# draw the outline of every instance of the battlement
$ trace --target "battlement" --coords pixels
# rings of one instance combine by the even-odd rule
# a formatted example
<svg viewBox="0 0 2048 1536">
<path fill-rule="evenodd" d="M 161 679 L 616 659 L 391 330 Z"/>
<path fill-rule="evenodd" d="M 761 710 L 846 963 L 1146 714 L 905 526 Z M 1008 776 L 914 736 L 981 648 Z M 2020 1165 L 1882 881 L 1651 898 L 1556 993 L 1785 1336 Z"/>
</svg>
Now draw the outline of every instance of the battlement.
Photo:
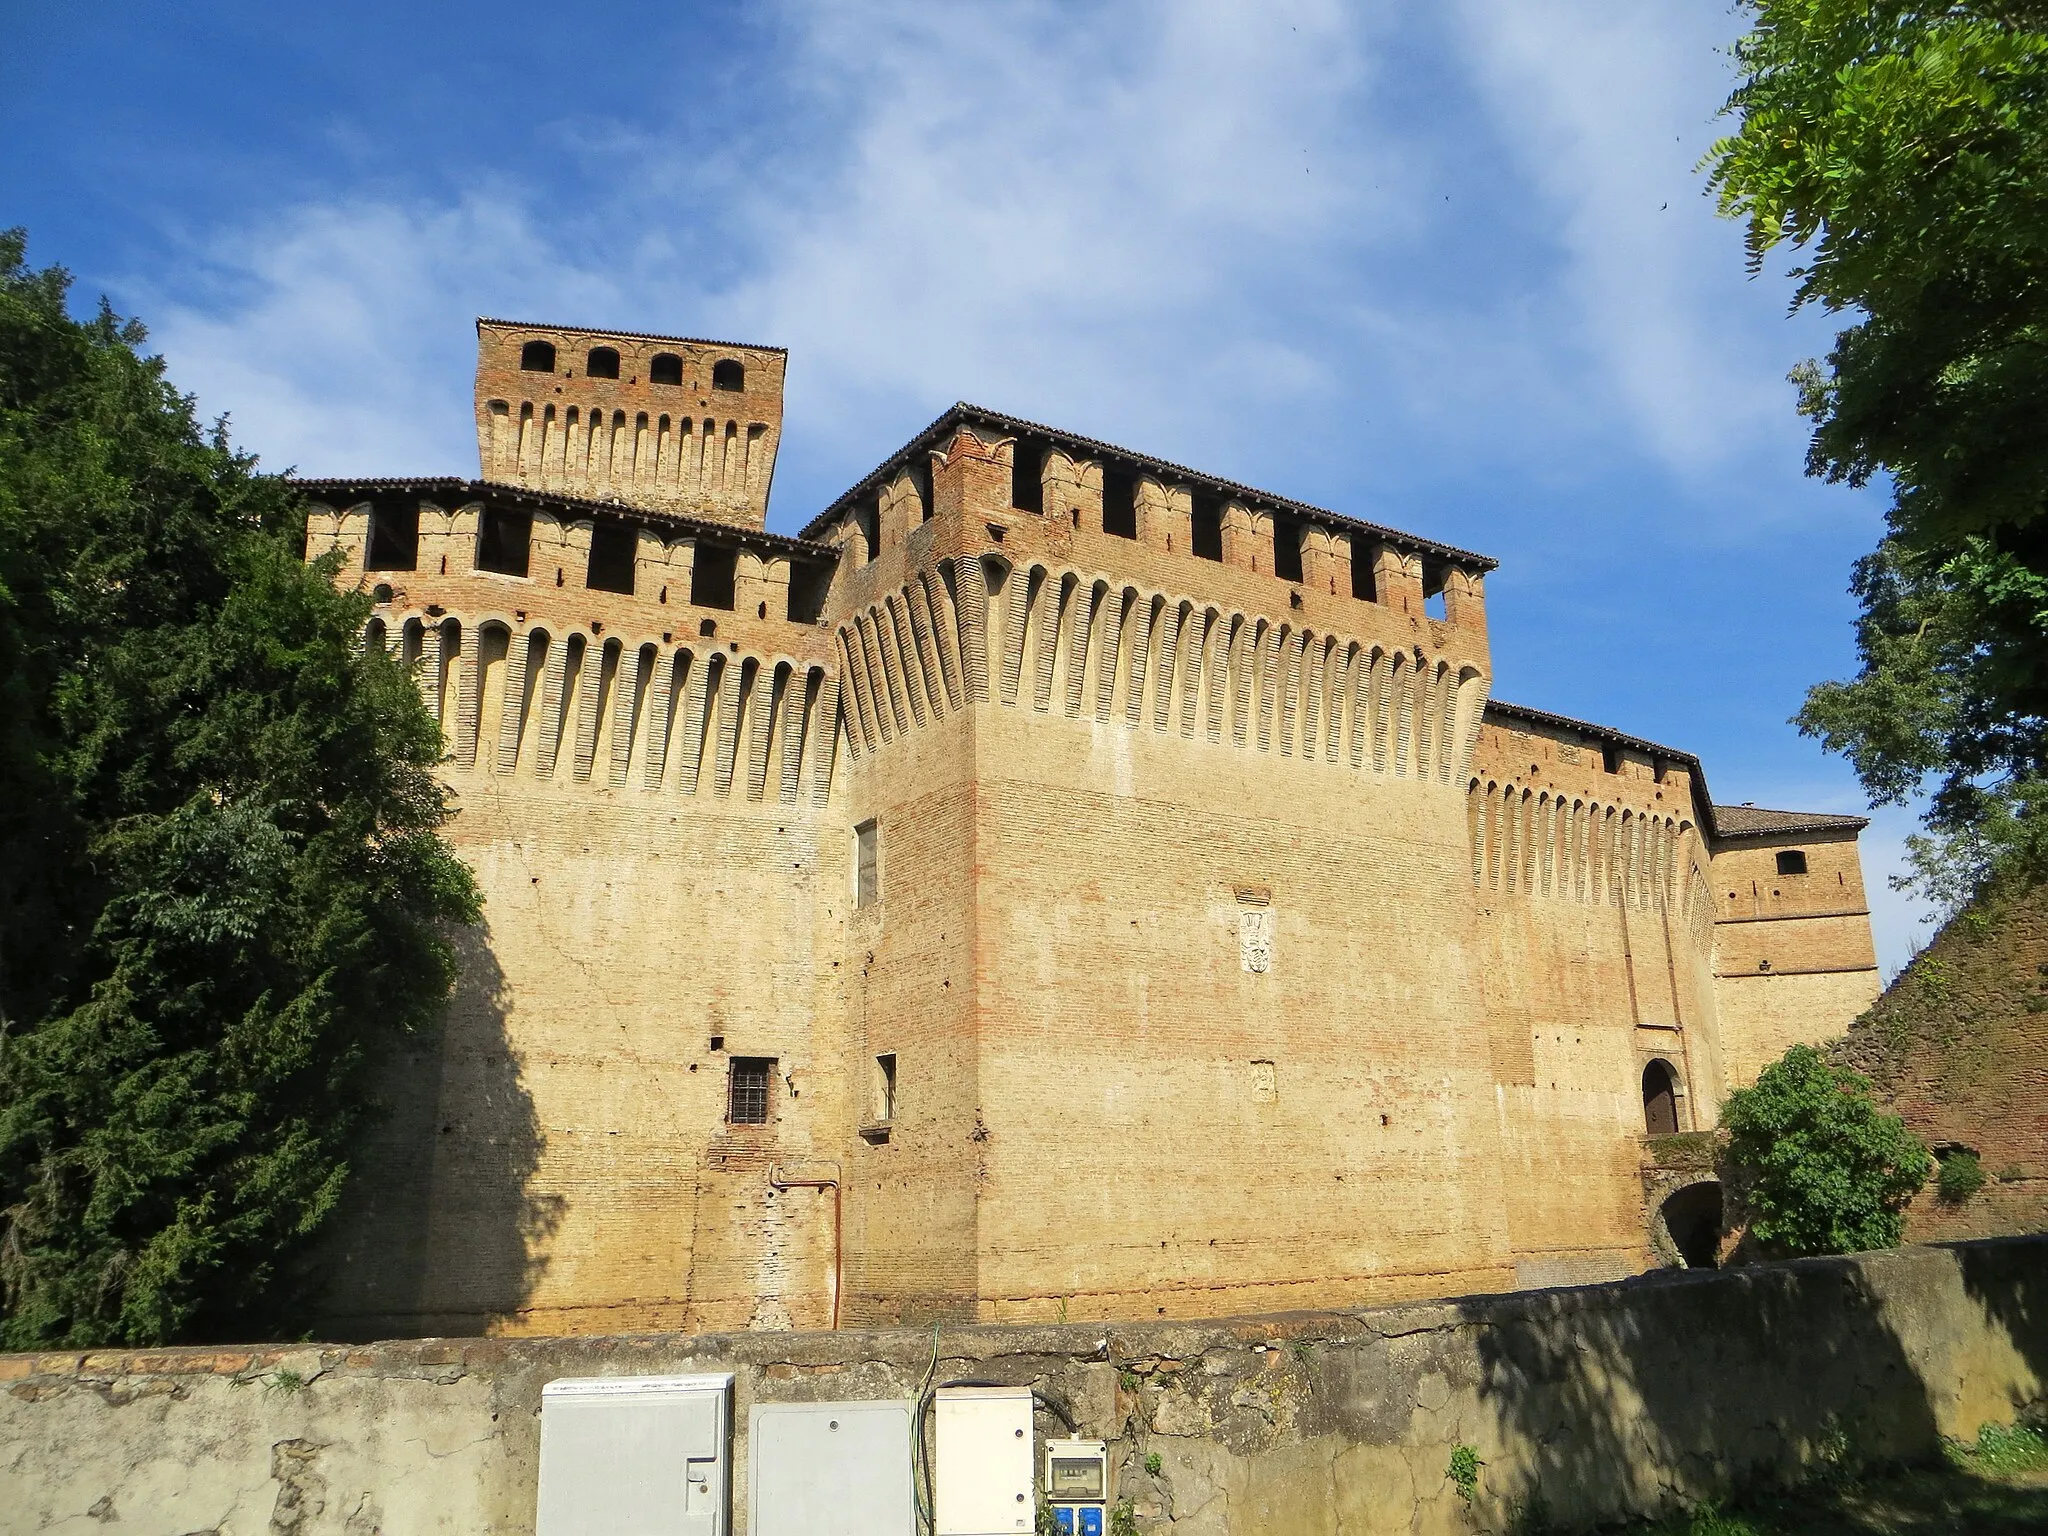
<svg viewBox="0 0 2048 1536">
<path fill-rule="evenodd" d="M 1485 556 L 983 407 L 954 405 L 788 537 L 765 531 L 786 358 L 772 347 L 481 320 L 475 403 L 483 476 L 308 480 L 307 553 L 371 601 L 363 640 L 406 665 L 443 731 L 452 838 L 486 897 L 444 1025 L 380 1067 L 391 1105 L 335 1230 L 333 1314 L 353 1330 L 745 1329 L 1067 1318 L 1195 1317 L 1620 1277 L 1652 1264 L 1641 1139 L 1714 1124 L 1720 1101 L 1790 1042 L 1838 1031 L 1876 989 L 1852 819 L 1715 805 L 1695 756 L 1602 726 L 1494 700 Z M 1690 682 L 1698 659 L 1654 636 L 1674 688 Z"/>
<path fill-rule="evenodd" d="M 711 519 L 752 528 L 763 528 L 782 422 L 785 350 L 688 338 L 479 319 L 475 407 L 482 478 L 493 482 Z"/>
</svg>

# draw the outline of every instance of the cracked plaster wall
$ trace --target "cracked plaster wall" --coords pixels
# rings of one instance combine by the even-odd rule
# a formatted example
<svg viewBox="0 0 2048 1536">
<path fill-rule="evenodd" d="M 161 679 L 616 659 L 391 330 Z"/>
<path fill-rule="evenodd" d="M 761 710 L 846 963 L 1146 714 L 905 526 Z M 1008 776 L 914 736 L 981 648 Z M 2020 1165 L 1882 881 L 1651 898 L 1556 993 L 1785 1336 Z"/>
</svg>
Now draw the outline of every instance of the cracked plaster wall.
<svg viewBox="0 0 2048 1536">
<path fill-rule="evenodd" d="M 1297 1313 L 1210 1323 L 973 1327 L 940 1334 L 937 1377 L 1029 1383 L 1040 1393 L 1039 1434 L 1108 1437 L 1139 1528 L 1203 1536 L 1442 1536 L 1503 1526 L 1515 1506 L 1538 1498 L 1561 1520 L 1609 1517 L 1798 1473 L 1834 1456 L 1918 1457 L 2041 1399 L 2048 1376 L 2048 1238 L 2028 1238 L 1351 1312 Z M 555 1377 L 728 1369 L 737 1373 L 735 1466 L 745 1467 L 744 1424 L 754 1401 L 909 1398 L 924 1378 L 934 1335 L 905 1331 L 412 1341 L 365 1347 L 0 1356 L 0 1534 L 120 1527 L 123 1536 L 530 1531 L 534 1505 L 540 1389 Z M 1469 1515 L 1445 1473 L 1453 1447 L 1469 1443 L 1482 1460 L 1478 1505 Z M 733 1530 L 747 1530 L 742 1474 Z"/>
</svg>

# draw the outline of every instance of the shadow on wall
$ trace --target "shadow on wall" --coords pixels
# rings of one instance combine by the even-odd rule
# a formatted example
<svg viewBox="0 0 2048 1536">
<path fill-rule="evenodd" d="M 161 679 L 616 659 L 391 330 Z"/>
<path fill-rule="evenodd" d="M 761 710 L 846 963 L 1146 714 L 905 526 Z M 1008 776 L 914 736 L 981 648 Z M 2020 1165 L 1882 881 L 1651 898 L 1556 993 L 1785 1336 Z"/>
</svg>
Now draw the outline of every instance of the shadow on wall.
<svg viewBox="0 0 2048 1536">
<path fill-rule="evenodd" d="M 1570 1527 L 1881 1464 L 1938 1459 L 1942 1435 L 1969 1437 L 1986 1421 L 2011 1422 L 2025 1401 L 1959 1399 L 1957 1382 L 1986 1377 L 1955 1355 L 1972 1346 L 1951 1338 L 1925 1270 L 1811 1260 L 1711 1274 L 1663 1273 L 1601 1290 L 1534 1292 L 1513 1300 L 1460 1303 L 1479 1328 L 1478 1396 L 1487 1430 L 1472 1425 L 1483 1466 L 1477 1513 L 1491 1530 L 1541 1524 L 1531 1512 Z M 1991 1245 L 1962 1255 L 1962 1284 L 2038 1384 L 2048 1381 L 2048 1275 L 2029 1271 L 2020 1252 Z"/>
<path fill-rule="evenodd" d="M 485 923 L 454 936 L 461 971 L 440 1032 L 403 1040 L 375 1079 L 381 1112 L 363 1134 L 347 1191 L 314 1262 L 332 1273 L 314 1324 L 320 1336 L 345 1341 L 398 1337 L 483 1334 L 517 1313 L 529 1300 L 546 1262 L 540 1256 L 561 1217 L 561 1200 L 531 1191 L 542 1143 L 538 1121 L 506 1028 L 507 989 Z"/>
</svg>

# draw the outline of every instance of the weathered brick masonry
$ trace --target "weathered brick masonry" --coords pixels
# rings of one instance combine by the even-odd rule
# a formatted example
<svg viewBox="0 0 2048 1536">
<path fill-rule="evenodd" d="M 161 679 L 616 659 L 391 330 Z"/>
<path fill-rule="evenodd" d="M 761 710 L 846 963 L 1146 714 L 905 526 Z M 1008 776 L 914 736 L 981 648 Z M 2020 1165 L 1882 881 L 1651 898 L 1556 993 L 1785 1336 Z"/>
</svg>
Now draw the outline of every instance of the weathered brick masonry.
<svg viewBox="0 0 2048 1536">
<path fill-rule="evenodd" d="M 1484 557 L 971 406 L 954 407 L 789 539 L 762 531 L 782 413 L 779 350 L 481 321 L 476 406 L 483 479 L 310 481 L 309 555 L 340 548 L 342 581 L 376 592 L 371 638 L 412 662 L 447 736 L 457 844 L 479 872 L 488 907 L 446 1033 L 391 1064 L 394 1103 L 334 1246 L 331 1328 L 344 1333 L 770 1328 L 925 1320 L 1186 1317 L 1615 1277 L 1647 1266 L 1640 1137 L 1661 1117 L 1692 1130 L 1790 1041 L 1838 1034 L 1878 990 L 1852 819 L 1714 806 L 1692 755 L 1490 697 Z"/>
</svg>

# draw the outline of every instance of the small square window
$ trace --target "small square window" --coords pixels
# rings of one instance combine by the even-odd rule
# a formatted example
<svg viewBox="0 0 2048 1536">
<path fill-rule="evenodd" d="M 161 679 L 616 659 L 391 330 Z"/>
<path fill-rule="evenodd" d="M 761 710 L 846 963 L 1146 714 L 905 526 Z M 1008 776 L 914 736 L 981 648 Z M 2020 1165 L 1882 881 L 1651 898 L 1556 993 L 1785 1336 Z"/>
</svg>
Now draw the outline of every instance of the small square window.
<svg viewBox="0 0 2048 1536">
<path fill-rule="evenodd" d="M 1776 855 L 1776 867 L 1778 875 L 1802 875 L 1808 873 L 1808 863 L 1806 853 L 1801 850 L 1781 850 Z"/>
<path fill-rule="evenodd" d="M 873 905 L 879 898 L 878 859 L 878 825 L 873 819 L 856 826 L 855 903 L 857 908 Z"/>
<path fill-rule="evenodd" d="M 893 1122 L 896 1116 L 897 1098 L 897 1055 L 892 1052 L 875 1056 L 875 1119 L 881 1123 Z"/>
<path fill-rule="evenodd" d="M 770 1086 L 776 1065 L 775 1058 L 732 1058 L 730 1069 L 728 1119 L 734 1125 L 763 1125 L 768 1123 Z"/>
</svg>

